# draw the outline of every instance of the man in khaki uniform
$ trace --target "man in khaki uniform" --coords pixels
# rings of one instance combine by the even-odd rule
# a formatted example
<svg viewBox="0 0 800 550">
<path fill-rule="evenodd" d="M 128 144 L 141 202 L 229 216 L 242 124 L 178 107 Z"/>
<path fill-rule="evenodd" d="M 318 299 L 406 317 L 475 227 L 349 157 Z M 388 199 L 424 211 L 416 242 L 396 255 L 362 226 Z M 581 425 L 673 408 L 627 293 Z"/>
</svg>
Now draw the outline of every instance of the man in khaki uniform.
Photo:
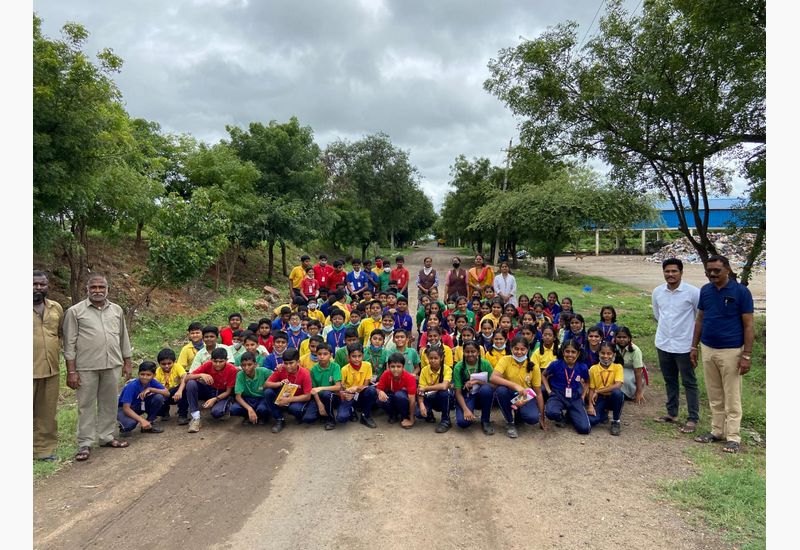
<svg viewBox="0 0 800 550">
<path fill-rule="evenodd" d="M 101 446 L 116 448 L 128 447 L 128 442 L 116 439 L 118 384 L 121 371 L 127 381 L 131 375 L 131 348 L 123 311 L 120 306 L 107 300 L 108 284 L 104 275 L 91 274 L 87 283 L 88 298 L 67 309 L 63 324 L 64 352 L 67 368 L 67 386 L 77 390 L 78 412 L 78 451 L 75 456 L 76 461 L 88 460 L 93 442 L 98 439 Z"/>
<path fill-rule="evenodd" d="M 61 348 L 60 337 L 61 325 L 64 315 L 62 305 L 46 298 L 48 291 L 48 278 L 43 271 L 33 271 L 33 448 L 34 456 L 37 460 L 52 461 L 58 460 L 55 454 L 57 443 L 57 423 L 56 418 L 59 389 L 59 353 Z"/>
</svg>

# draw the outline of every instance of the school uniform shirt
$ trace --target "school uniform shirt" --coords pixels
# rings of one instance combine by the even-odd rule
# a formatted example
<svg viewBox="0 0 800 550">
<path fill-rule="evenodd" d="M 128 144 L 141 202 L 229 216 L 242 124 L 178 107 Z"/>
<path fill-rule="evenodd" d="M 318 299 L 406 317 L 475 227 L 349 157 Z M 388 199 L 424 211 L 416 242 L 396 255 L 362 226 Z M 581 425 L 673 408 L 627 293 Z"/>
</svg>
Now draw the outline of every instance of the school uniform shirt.
<svg viewBox="0 0 800 550">
<path fill-rule="evenodd" d="M 421 365 L 421 358 L 416 350 L 408 346 L 401 352 L 399 352 L 396 347 L 392 351 L 386 350 L 388 352 L 386 360 L 388 361 L 388 356 L 395 352 L 402 353 L 405 358 L 404 370 L 410 373 L 413 373 L 416 365 Z M 380 377 L 387 368 L 387 363 L 385 362 L 377 368 L 373 368 L 373 373 L 376 377 Z"/>
<path fill-rule="evenodd" d="M 364 386 L 369 385 L 373 374 L 372 365 L 367 361 L 363 361 L 357 370 L 349 361 L 341 370 L 342 380 L 344 389 L 348 389 L 357 386 Z"/>
<path fill-rule="evenodd" d="M 545 303 L 544 310 L 551 318 L 555 319 L 557 315 L 561 313 L 562 309 L 560 304 L 556 303 L 551 307 Z"/>
<path fill-rule="evenodd" d="M 185 369 L 183 367 L 173 364 L 173 365 L 168 375 L 161 367 L 157 367 L 154 379 L 158 381 L 165 389 L 170 390 L 180 385 L 181 378 L 187 374 Z"/>
<path fill-rule="evenodd" d="M 194 372 L 198 367 L 207 362 L 210 362 L 211 358 L 211 353 L 204 345 L 196 354 L 191 366 L 191 372 Z M 220 348 L 225 349 L 227 353 L 227 361 L 232 364 L 234 360 L 234 351 L 232 347 L 224 345 L 217 344 L 214 349 Z"/>
<path fill-rule="evenodd" d="M 302 281 L 300 287 L 305 296 L 309 298 L 314 298 L 318 295 L 319 283 L 316 279 L 312 279 L 305 277 Z"/>
<path fill-rule="evenodd" d="M 440 370 L 434 373 L 431 369 L 429 364 L 421 370 L 419 380 L 419 387 L 428 387 L 437 385 L 443 382 L 452 382 L 453 371 L 452 367 L 446 366 L 440 366 Z M 442 380 L 440 383 L 440 374 L 442 376 Z"/>
<path fill-rule="evenodd" d="M 288 322 L 284 322 L 279 316 L 275 318 L 271 324 L 271 330 L 276 331 L 276 330 L 287 331 L 288 329 Z"/>
<path fill-rule="evenodd" d="M 461 310 L 455 310 L 454 314 L 455 313 L 461 313 L 466 317 L 468 326 L 473 326 L 475 321 L 475 313 L 468 309 L 464 312 L 459 311 Z"/>
<path fill-rule="evenodd" d="M 390 272 L 381 271 L 378 277 L 379 281 L 379 290 L 384 292 L 388 290 L 389 286 L 389 283 L 391 279 Z"/>
<path fill-rule="evenodd" d="M 582 361 L 587 365 L 593 365 L 599 363 L 599 347 L 597 351 L 592 351 L 588 345 L 584 348 L 583 353 Z"/>
<path fill-rule="evenodd" d="M 495 317 L 493 314 L 489 313 L 482 317 L 479 324 L 480 325 L 484 323 L 482 322 L 488 319 L 493 323 L 493 327 L 496 329 L 498 325 L 500 319 L 499 317 Z"/>
<path fill-rule="evenodd" d="M 328 287 L 329 291 L 335 291 L 339 283 L 344 283 L 346 278 L 347 274 L 343 269 L 341 271 L 337 271 L 334 269 L 330 274 L 328 278 Z"/>
<path fill-rule="evenodd" d="M 229 327 L 224 327 L 220 330 L 219 334 L 219 338 L 220 342 L 224 345 L 233 346 L 233 329 Z"/>
<path fill-rule="evenodd" d="M 273 336 L 270 334 L 266 339 L 260 334 L 258 334 L 258 338 L 259 348 L 263 347 L 267 353 L 271 353 L 273 349 Z"/>
<path fill-rule="evenodd" d="M 318 362 L 314 364 L 310 371 L 310 375 L 312 383 L 312 388 L 333 386 L 338 382 L 342 381 L 341 367 L 335 362 L 330 362 L 327 368 L 323 368 Z"/>
<path fill-rule="evenodd" d="M 533 388 L 541 386 L 541 370 L 529 359 L 520 363 L 512 356 L 505 356 L 498 361 L 493 371 L 499 374 L 505 379 L 520 385 L 524 388 Z M 530 365 L 530 371 L 527 370 Z"/>
<path fill-rule="evenodd" d="M 325 319 L 325 315 L 318 309 L 313 310 L 309 309 L 307 312 L 307 316 L 309 320 L 316 319 L 324 328 Z"/>
<path fill-rule="evenodd" d="M 259 353 L 257 348 L 257 352 L 255 357 L 256 367 L 264 367 L 265 362 L 266 360 L 266 356 Z M 241 358 L 246 350 L 243 345 L 239 350 L 240 352 L 235 355 L 234 360 L 234 365 L 237 367 L 241 367 Z"/>
<path fill-rule="evenodd" d="M 397 312 L 393 313 L 394 325 L 394 329 L 396 330 L 401 328 L 405 330 L 410 332 L 413 328 L 412 319 L 409 313 L 407 311 L 403 313 Z"/>
<path fill-rule="evenodd" d="M 310 349 L 309 344 L 311 335 L 309 333 L 309 338 L 306 339 L 301 342 L 299 350 L 298 350 L 301 357 L 305 355 L 310 353 Z"/>
<path fill-rule="evenodd" d="M 336 301 L 331 306 L 330 310 L 338 308 L 343 312 L 345 317 L 344 322 L 348 324 L 350 317 L 350 309 L 346 304 L 342 302 Z M 331 325 L 332 323 L 329 316 L 325 318 L 325 325 Z"/>
<path fill-rule="evenodd" d="M 611 386 L 618 382 L 624 382 L 623 369 L 623 365 L 616 363 L 612 363 L 607 369 L 602 367 L 599 363 L 593 365 L 589 370 L 589 388 L 595 390 L 600 390 Z"/>
<path fill-rule="evenodd" d="M 454 365 L 453 354 L 452 349 L 446 346 L 443 346 L 443 365 L 451 367 Z M 422 368 L 429 367 L 430 363 L 427 356 L 427 349 L 420 347 L 420 361 Z"/>
<path fill-rule="evenodd" d="M 346 347 L 342 347 L 337 350 L 334 355 L 334 361 L 341 365 L 346 365 L 349 361 L 348 355 Z"/>
<path fill-rule="evenodd" d="M 491 364 L 492 368 L 495 368 L 496 365 L 501 358 L 506 356 L 507 354 L 505 350 L 497 350 L 492 347 L 491 349 L 485 352 L 484 358 Z"/>
<path fill-rule="evenodd" d="M 243 397 L 254 397 L 259 398 L 263 397 L 264 391 L 264 384 L 274 372 L 270 370 L 262 367 L 256 367 L 252 378 L 248 377 L 244 370 L 238 372 L 235 380 L 234 393 L 239 394 Z"/>
<path fill-rule="evenodd" d="M 634 351 L 629 351 L 626 349 L 618 350 L 623 359 L 623 374 L 624 378 L 621 390 L 629 399 L 634 399 L 636 392 L 635 370 L 644 368 L 641 349 L 634 344 L 630 344 Z"/>
<path fill-rule="evenodd" d="M 306 370 L 310 370 L 317 361 L 316 355 L 312 356 L 310 352 L 300 356 L 299 362 L 301 367 L 305 368 Z"/>
<path fill-rule="evenodd" d="M 572 399 L 576 398 L 580 399 L 583 389 L 581 382 L 588 382 L 588 369 L 584 363 L 576 362 L 572 369 L 568 368 L 566 362 L 562 359 L 557 359 L 548 366 L 544 373 L 544 377 L 549 377 L 548 381 L 551 389 L 563 396 L 568 386 L 572 388 Z"/>
<path fill-rule="evenodd" d="M 293 374 L 289 374 L 287 370 L 283 365 L 268 378 L 268 382 L 281 382 L 282 380 L 286 380 L 290 383 L 299 385 L 299 387 L 294 395 L 297 396 L 305 395 L 311 391 L 311 379 L 309 371 L 302 367 L 298 367 L 296 372 Z"/>
<path fill-rule="evenodd" d="M 479 357 L 477 364 L 473 366 L 467 365 L 466 361 L 462 361 L 456 364 L 453 370 L 453 385 L 455 389 L 462 389 L 464 385 L 470 378 L 471 374 L 482 372 L 487 372 L 487 380 L 491 378 L 493 368 L 489 362 L 485 359 Z"/>
<path fill-rule="evenodd" d="M 551 363 L 557 359 L 557 358 L 553 352 L 555 346 L 554 344 L 549 347 L 539 346 L 531 355 L 531 359 L 538 368 L 542 371 L 546 369 L 549 365 Z M 543 349 L 543 353 L 539 352 Z"/>
<path fill-rule="evenodd" d="M 386 370 L 381 376 L 376 385 L 376 389 L 386 392 L 394 393 L 403 390 L 405 390 L 409 396 L 416 394 L 417 388 L 417 382 L 414 376 L 404 370 L 401 373 L 400 379 L 398 380 L 394 378 L 390 370 Z"/>
<path fill-rule="evenodd" d="M 378 290 L 380 290 L 380 276 L 372 271 L 366 271 L 367 281 L 367 285 L 368 289 L 374 293 Z"/>
<path fill-rule="evenodd" d="M 315 277 L 319 284 L 320 288 L 328 288 L 328 284 L 330 275 L 332 274 L 334 270 L 332 266 L 327 264 L 323 266 L 318 263 L 313 266 Z"/>
<path fill-rule="evenodd" d="M 187 372 L 191 370 L 195 358 L 199 349 L 203 349 L 204 345 L 201 339 L 199 343 L 201 347 L 197 347 L 191 342 L 189 342 L 183 346 L 173 367 L 181 367 Z"/>
<path fill-rule="evenodd" d="M 299 349 L 300 345 L 304 340 L 308 339 L 308 334 L 301 330 L 297 332 L 293 332 L 291 329 L 287 331 L 288 339 L 288 348 Z"/>
<path fill-rule="evenodd" d="M 441 333 L 440 337 L 442 344 L 451 349 L 455 346 L 452 338 L 449 333 Z M 421 333 L 419 343 L 420 349 L 424 348 L 427 344 L 427 331 Z"/>
<path fill-rule="evenodd" d="M 226 363 L 225 367 L 219 371 L 214 368 L 213 362 L 209 360 L 200 365 L 197 369 L 193 370 L 191 374 L 208 374 L 212 376 L 213 380 L 212 387 L 220 391 L 224 391 L 229 387 L 235 386 L 236 378 L 238 370 L 232 363 Z"/>
<path fill-rule="evenodd" d="M 598 322 L 596 326 L 600 329 L 603 337 L 603 341 L 613 342 L 613 341 L 618 329 L 617 323 L 613 323 L 610 325 L 606 325 L 602 322 Z"/>
<path fill-rule="evenodd" d="M 302 265 L 298 265 L 293 268 L 289 275 L 289 280 L 292 288 L 299 290 L 302 281 L 306 276 L 305 269 Z"/>
<path fill-rule="evenodd" d="M 358 333 L 364 347 L 368 346 L 370 341 L 370 335 L 374 329 L 380 329 L 382 326 L 381 319 L 376 320 L 371 317 L 368 317 L 362 320 L 358 328 Z"/>
<path fill-rule="evenodd" d="M 379 376 L 377 373 L 378 370 L 383 371 L 391 354 L 382 347 L 377 352 L 371 349 L 371 345 L 364 348 L 364 355 L 363 360 L 369 362 L 372 366 L 375 375 Z"/>
<path fill-rule="evenodd" d="M 269 370 L 276 371 L 279 367 L 283 365 L 283 360 L 282 355 L 278 355 L 274 351 L 268 355 L 265 360 L 263 366 Z"/>
<path fill-rule="evenodd" d="M 397 281 L 397 286 L 398 290 L 403 289 L 408 283 L 410 278 L 410 274 L 408 270 L 404 267 L 400 268 L 395 268 L 391 270 L 390 275 L 390 280 L 394 280 Z"/>
<path fill-rule="evenodd" d="M 136 378 L 131 380 L 126 384 L 121 393 L 118 402 L 118 407 L 122 407 L 124 403 L 128 403 L 133 410 L 138 412 L 142 407 L 142 400 L 137 396 L 148 387 L 161 390 L 165 389 L 163 385 L 158 381 L 152 378 L 147 386 L 143 386 L 138 378 Z"/>
<path fill-rule="evenodd" d="M 345 281 L 351 285 L 352 285 L 354 291 L 359 291 L 367 286 L 368 277 L 364 271 L 362 270 L 357 272 L 353 271 L 349 272 L 346 276 Z"/>
</svg>

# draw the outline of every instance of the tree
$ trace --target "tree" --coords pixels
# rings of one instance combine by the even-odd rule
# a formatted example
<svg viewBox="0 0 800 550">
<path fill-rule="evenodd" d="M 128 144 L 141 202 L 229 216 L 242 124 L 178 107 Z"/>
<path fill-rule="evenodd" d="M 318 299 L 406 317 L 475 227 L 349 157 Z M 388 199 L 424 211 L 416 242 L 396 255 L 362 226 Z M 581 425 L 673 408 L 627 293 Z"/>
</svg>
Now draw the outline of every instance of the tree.
<svg viewBox="0 0 800 550">
<path fill-rule="evenodd" d="M 534 148 L 552 147 L 561 155 L 599 156 L 612 166 L 612 179 L 642 190 L 656 188 L 669 198 L 678 213 L 681 229 L 704 260 L 716 250 L 708 238 L 709 196 L 728 189 L 727 163 L 736 161 L 747 144 L 766 144 L 765 103 L 765 0 L 691 2 L 687 0 L 648 0 L 641 16 L 629 16 L 619 0 L 610 1 L 598 35 L 578 51 L 577 24 L 565 23 L 515 47 L 502 50 L 489 64 L 491 75 L 484 87 L 499 98 L 517 115 L 522 117 L 522 139 Z M 688 220 L 692 220 L 699 231 L 696 237 L 690 234 Z"/>
</svg>

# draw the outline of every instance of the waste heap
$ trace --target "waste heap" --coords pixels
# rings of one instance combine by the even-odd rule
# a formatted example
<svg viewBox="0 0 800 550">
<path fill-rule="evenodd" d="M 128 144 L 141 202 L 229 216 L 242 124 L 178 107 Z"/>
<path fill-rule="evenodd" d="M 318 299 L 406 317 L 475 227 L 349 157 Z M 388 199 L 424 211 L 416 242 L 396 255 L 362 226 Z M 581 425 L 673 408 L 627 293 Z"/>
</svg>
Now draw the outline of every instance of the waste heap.
<svg viewBox="0 0 800 550">
<path fill-rule="evenodd" d="M 708 238 L 714 245 L 718 253 L 728 258 L 733 268 L 740 268 L 744 266 L 748 255 L 752 248 L 755 238 L 755 234 L 749 233 L 731 235 L 724 233 L 709 233 Z M 699 255 L 685 236 L 671 243 L 666 245 L 654 254 L 646 258 L 645 261 L 659 263 L 668 258 L 679 258 L 685 263 L 702 263 Z M 766 245 L 761 252 L 754 263 L 753 272 L 763 271 L 766 267 Z"/>
</svg>

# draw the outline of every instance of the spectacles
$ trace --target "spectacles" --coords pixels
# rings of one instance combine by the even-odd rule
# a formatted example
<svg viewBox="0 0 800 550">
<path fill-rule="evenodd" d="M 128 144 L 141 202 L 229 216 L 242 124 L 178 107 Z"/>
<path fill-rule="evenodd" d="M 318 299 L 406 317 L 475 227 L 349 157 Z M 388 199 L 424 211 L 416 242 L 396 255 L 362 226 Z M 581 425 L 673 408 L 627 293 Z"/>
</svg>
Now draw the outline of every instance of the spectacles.
<svg viewBox="0 0 800 550">
<path fill-rule="evenodd" d="M 706 269 L 705 272 L 708 275 L 713 274 L 717 274 L 721 273 L 722 269 L 723 268 L 712 268 L 710 269 Z"/>
</svg>

